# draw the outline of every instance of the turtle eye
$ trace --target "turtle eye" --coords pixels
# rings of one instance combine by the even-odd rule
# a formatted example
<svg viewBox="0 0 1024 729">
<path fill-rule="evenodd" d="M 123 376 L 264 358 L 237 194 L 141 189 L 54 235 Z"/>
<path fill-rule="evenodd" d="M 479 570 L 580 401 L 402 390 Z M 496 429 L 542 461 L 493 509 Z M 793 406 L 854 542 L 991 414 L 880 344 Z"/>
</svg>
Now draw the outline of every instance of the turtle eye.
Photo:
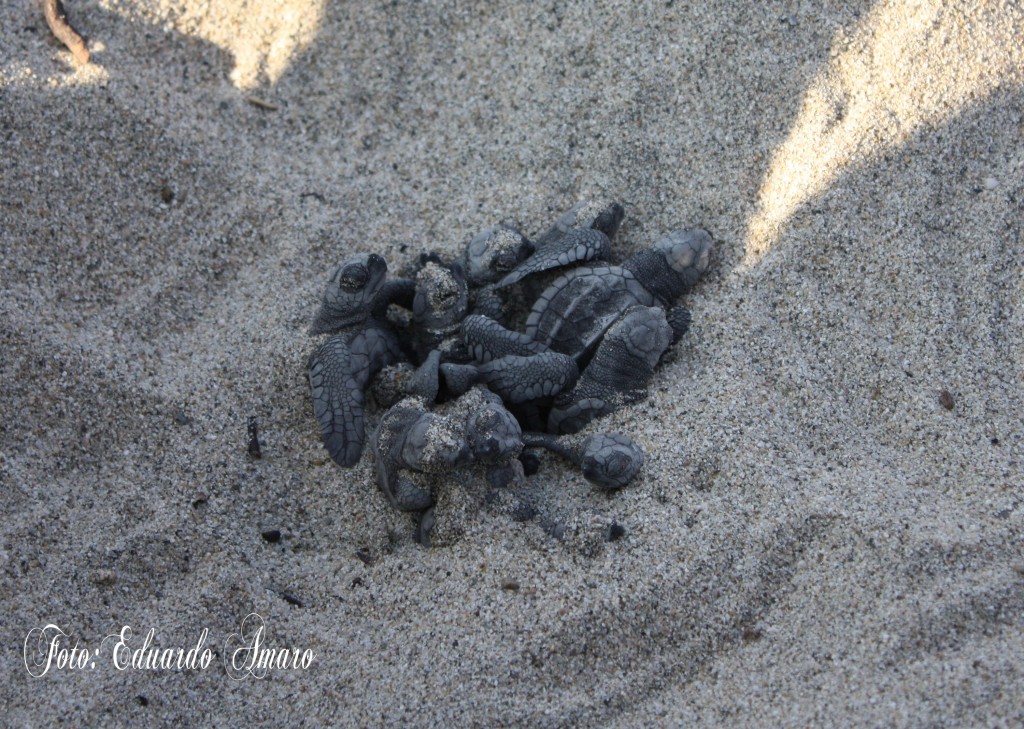
<svg viewBox="0 0 1024 729">
<path fill-rule="evenodd" d="M 496 255 L 494 259 L 493 266 L 496 271 L 504 273 L 509 272 L 518 265 L 518 260 L 515 252 L 505 251 Z"/>
<path fill-rule="evenodd" d="M 361 264 L 350 264 L 343 269 L 339 283 L 344 292 L 356 293 L 364 288 L 367 283 L 369 278 L 369 274 L 365 266 Z"/>
</svg>

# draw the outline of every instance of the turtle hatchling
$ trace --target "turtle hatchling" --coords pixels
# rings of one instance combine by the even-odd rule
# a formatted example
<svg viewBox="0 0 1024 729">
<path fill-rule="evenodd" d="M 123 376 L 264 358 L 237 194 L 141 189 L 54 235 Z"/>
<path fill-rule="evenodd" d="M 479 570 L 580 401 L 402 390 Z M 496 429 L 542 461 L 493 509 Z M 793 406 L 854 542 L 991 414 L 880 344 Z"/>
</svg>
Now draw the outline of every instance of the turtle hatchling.
<svg viewBox="0 0 1024 729">
<path fill-rule="evenodd" d="M 327 336 L 309 357 L 308 370 L 314 414 L 329 455 L 338 464 L 349 468 L 359 462 L 369 431 L 378 487 L 396 509 L 420 513 L 418 536 L 423 543 L 447 541 L 458 531 L 456 514 L 479 506 L 483 494 L 513 493 L 525 478 L 521 460 L 531 450 L 544 449 L 570 460 L 599 490 L 618 490 L 642 470 L 643 452 L 629 437 L 618 433 L 579 433 L 595 418 L 645 398 L 647 386 L 663 354 L 690 326 L 690 312 L 676 304 L 708 268 L 713 239 L 702 229 L 676 230 L 621 263 L 612 263 L 612 242 L 625 216 L 621 204 L 578 203 L 532 241 L 508 222 L 496 225 L 471 238 L 458 262 L 447 263 L 432 252 L 421 255 L 406 276 L 388 278 L 388 265 L 378 254 L 359 254 L 337 265 L 330 278 L 309 334 Z M 367 401 L 383 410 L 375 416 Z"/>
</svg>

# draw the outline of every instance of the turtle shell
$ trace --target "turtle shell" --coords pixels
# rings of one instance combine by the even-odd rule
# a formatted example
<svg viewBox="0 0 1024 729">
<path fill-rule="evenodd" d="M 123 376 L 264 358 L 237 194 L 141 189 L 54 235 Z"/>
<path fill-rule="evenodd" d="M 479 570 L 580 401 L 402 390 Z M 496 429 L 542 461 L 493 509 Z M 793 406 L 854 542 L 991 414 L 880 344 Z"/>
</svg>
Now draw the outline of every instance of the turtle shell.
<svg viewBox="0 0 1024 729">
<path fill-rule="evenodd" d="M 657 304 L 655 298 L 632 273 L 618 266 L 588 266 L 573 269 L 560 276 L 538 297 L 527 319 L 525 331 L 528 336 L 554 350 L 580 359 L 599 341 L 610 326 L 632 305 L 652 306 Z"/>
</svg>

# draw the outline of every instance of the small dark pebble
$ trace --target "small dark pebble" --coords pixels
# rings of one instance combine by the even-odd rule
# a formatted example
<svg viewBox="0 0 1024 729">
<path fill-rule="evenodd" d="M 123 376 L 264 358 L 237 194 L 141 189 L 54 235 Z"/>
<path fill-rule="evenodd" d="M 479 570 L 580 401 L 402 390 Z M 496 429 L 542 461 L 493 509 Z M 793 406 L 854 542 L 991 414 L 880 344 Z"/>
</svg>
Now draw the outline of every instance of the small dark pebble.
<svg viewBox="0 0 1024 729">
<path fill-rule="evenodd" d="M 269 543 L 279 543 L 282 535 L 280 529 L 269 529 L 261 532 L 261 535 L 264 540 Z"/>
<path fill-rule="evenodd" d="M 612 542 L 622 538 L 626 532 L 625 527 L 617 522 L 613 522 L 608 528 L 607 533 L 607 541 Z"/>
<path fill-rule="evenodd" d="M 514 580 L 506 578 L 502 580 L 501 585 L 502 589 L 508 591 L 517 591 L 521 588 L 518 582 Z"/>
<path fill-rule="evenodd" d="M 744 642 L 754 642 L 760 640 L 763 636 L 763 632 L 755 628 L 747 628 L 742 631 L 741 637 Z"/>
<path fill-rule="evenodd" d="M 259 460 L 262 456 L 261 449 L 258 437 L 258 422 L 255 416 L 248 417 L 248 453 L 251 458 Z"/>
<path fill-rule="evenodd" d="M 147 697 L 143 695 L 137 695 L 136 698 L 137 703 L 141 706 L 145 707 L 149 705 L 149 701 Z"/>
<path fill-rule="evenodd" d="M 953 410 L 955 402 L 951 393 L 948 390 L 944 389 L 939 394 L 939 402 L 944 409 L 949 410 Z"/>
<path fill-rule="evenodd" d="M 191 419 L 186 415 L 183 409 L 179 408 L 174 412 L 173 419 L 176 425 L 182 426 L 187 425 L 191 423 Z"/>
<path fill-rule="evenodd" d="M 365 564 L 368 565 L 372 565 L 375 561 L 370 550 L 366 547 L 362 547 L 356 551 L 355 556 Z"/>
<path fill-rule="evenodd" d="M 557 540 L 562 540 L 565 534 L 567 527 L 565 523 L 552 520 L 546 519 L 541 522 L 540 526 L 548 535 Z"/>
<path fill-rule="evenodd" d="M 531 476 L 537 473 L 540 468 L 540 459 L 537 454 L 530 452 L 523 452 L 519 457 L 520 463 L 522 464 L 524 475 Z"/>
<path fill-rule="evenodd" d="M 299 607 L 304 607 L 304 602 L 299 598 L 292 594 L 288 592 L 283 590 L 279 590 L 278 593 L 280 597 L 290 604 Z"/>
<path fill-rule="evenodd" d="M 538 513 L 535 507 L 526 502 L 520 501 L 514 508 L 510 517 L 516 522 L 526 522 L 532 520 Z"/>
<path fill-rule="evenodd" d="M 173 190 L 167 185 L 163 185 L 160 190 L 160 196 L 163 203 L 170 205 L 173 202 L 175 195 Z"/>
<path fill-rule="evenodd" d="M 109 587 L 116 583 L 116 575 L 112 570 L 104 569 L 99 569 L 90 574 L 89 579 L 91 583 L 98 586 Z"/>
</svg>

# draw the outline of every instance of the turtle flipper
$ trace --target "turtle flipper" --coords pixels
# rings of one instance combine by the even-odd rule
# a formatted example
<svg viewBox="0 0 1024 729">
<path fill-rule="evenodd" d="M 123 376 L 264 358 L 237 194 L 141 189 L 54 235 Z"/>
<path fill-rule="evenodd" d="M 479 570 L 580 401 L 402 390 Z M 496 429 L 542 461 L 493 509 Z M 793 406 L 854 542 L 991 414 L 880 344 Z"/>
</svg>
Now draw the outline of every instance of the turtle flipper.
<svg viewBox="0 0 1024 729">
<path fill-rule="evenodd" d="M 524 334 L 510 330 L 491 318 L 479 315 L 469 315 L 462 321 L 462 336 L 468 351 L 476 363 L 485 364 L 495 359 L 508 355 L 529 356 L 547 351 L 547 347 Z"/>
<path fill-rule="evenodd" d="M 442 364 L 440 368 L 450 392 L 460 393 L 476 382 L 484 383 L 504 400 L 510 403 L 520 403 L 556 395 L 574 383 L 579 374 L 575 361 L 572 357 L 555 352 L 548 351 L 531 356 L 507 355 L 481 365 L 464 365 Z"/>
<path fill-rule="evenodd" d="M 567 266 L 573 263 L 606 258 L 610 249 L 609 237 L 597 229 L 585 229 L 573 229 L 542 248 L 538 248 L 534 253 L 499 282 L 497 288 L 506 287 L 532 274 L 551 269 Z"/>
<path fill-rule="evenodd" d="M 364 427 L 364 397 L 362 387 L 352 375 L 349 366 L 349 349 L 346 335 L 338 335 L 329 339 L 310 356 L 308 363 L 308 376 L 310 382 L 314 414 L 319 425 L 324 444 L 333 460 L 342 466 L 351 467 L 357 463 L 361 455 L 365 436 Z"/>
<path fill-rule="evenodd" d="M 319 425 L 324 443 L 332 459 L 340 465 L 350 467 L 357 463 L 362 453 L 365 436 L 364 424 L 365 406 L 364 389 L 370 380 L 383 366 L 397 361 L 401 354 L 397 340 L 393 333 L 380 327 L 370 327 L 365 329 L 336 335 L 326 340 L 309 358 L 307 367 L 315 416 Z"/>
<path fill-rule="evenodd" d="M 614 238 L 625 215 L 625 211 L 621 204 L 615 202 L 605 205 L 596 201 L 590 201 L 585 200 L 577 203 L 559 217 L 550 229 L 541 235 L 533 243 L 538 248 L 544 247 L 553 243 L 573 229 L 582 229 L 591 228 L 601 231 L 610 239 Z"/>
</svg>

